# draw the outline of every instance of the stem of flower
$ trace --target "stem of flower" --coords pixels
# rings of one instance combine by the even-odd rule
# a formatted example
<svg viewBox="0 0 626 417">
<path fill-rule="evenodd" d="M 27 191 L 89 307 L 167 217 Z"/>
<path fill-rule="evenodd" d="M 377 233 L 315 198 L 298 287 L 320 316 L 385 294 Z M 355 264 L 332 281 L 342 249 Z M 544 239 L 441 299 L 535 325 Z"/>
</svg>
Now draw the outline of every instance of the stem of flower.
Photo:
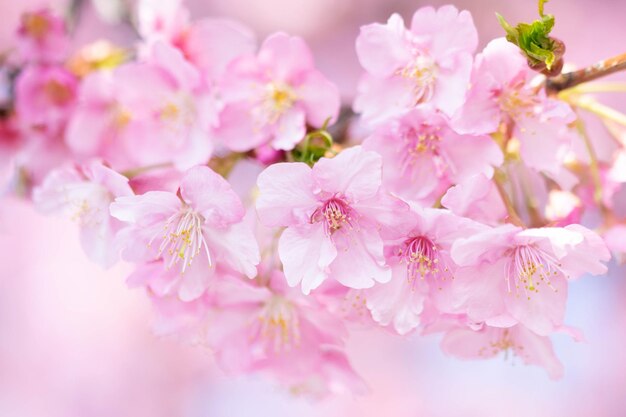
<svg viewBox="0 0 626 417">
<path fill-rule="evenodd" d="M 590 160 L 590 170 L 592 179 L 594 186 L 594 191 L 593 195 L 595 203 L 600 207 L 603 208 L 603 194 L 601 178 L 597 156 L 590 139 L 586 131 L 585 126 L 579 116 L 576 122 L 576 127 L 585 144 Z"/>
<path fill-rule="evenodd" d="M 526 228 L 525 224 L 522 220 L 517 213 L 513 204 L 506 191 L 504 186 L 505 180 L 505 173 L 497 169 L 494 173 L 493 179 L 494 183 L 505 206 L 508 214 L 507 221 L 519 227 Z"/>
<path fill-rule="evenodd" d="M 559 93 L 559 98 L 573 106 L 593 113 L 605 120 L 609 120 L 624 126 L 626 126 L 626 115 L 612 108 L 598 102 L 594 98 L 587 96 L 579 96 L 568 92 Z"/>
<path fill-rule="evenodd" d="M 556 94 L 561 91 L 611 74 L 622 70 L 626 70 L 626 52 L 617 56 L 603 60 L 591 66 L 575 71 L 561 74 L 557 76 L 546 79 L 546 90 L 548 94 Z"/>
<path fill-rule="evenodd" d="M 600 93 L 626 93 L 626 82 L 595 82 L 593 83 L 584 83 L 574 87 L 568 89 L 567 94 L 577 94 Z M 560 95 L 565 93 L 566 92 L 561 92 Z"/>
<path fill-rule="evenodd" d="M 120 173 L 129 179 L 131 179 L 135 177 L 146 172 L 158 169 L 167 168 L 173 165 L 170 163 L 159 163 L 161 164 L 156 164 L 130 169 Z"/>
<path fill-rule="evenodd" d="M 247 153 L 237 152 L 233 152 L 221 157 L 212 157 L 209 162 L 208 166 L 216 172 L 225 178 L 227 178 L 230 173 L 235 166 L 239 161 L 247 156 Z"/>
</svg>

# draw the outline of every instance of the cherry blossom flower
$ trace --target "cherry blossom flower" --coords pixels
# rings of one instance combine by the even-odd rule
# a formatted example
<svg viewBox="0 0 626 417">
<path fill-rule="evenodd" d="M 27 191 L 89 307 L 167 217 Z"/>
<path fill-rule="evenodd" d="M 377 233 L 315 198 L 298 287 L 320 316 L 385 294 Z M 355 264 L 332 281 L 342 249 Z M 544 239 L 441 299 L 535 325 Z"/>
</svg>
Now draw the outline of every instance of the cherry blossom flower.
<svg viewBox="0 0 626 417">
<path fill-rule="evenodd" d="M 94 73 L 85 80 L 80 92 L 80 104 L 73 116 L 69 126 L 66 140 L 72 149 L 82 155 L 96 155 L 108 159 L 116 168 L 126 169 L 144 165 L 160 164 L 172 161 L 179 169 L 183 170 L 200 163 L 208 162 L 214 145 L 209 131 L 216 115 L 212 107 L 211 99 L 201 88 L 200 77 L 196 69 L 184 60 L 179 51 L 164 43 L 154 44 L 152 59 L 148 62 L 130 63 L 118 68 L 111 74 L 103 73 Z"/>
<path fill-rule="evenodd" d="M 180 0 L 141 0 L 138 5 L 138 31 L 147 44 L 143 49 L 146 54 L 154 43 L 165 42 L 178 49 L 186 59 L 198 69 L 207 82 L 214 83 L 220 78 L 229 62 L 240 55 L 253 53 L 256 46 L 255 34 L 248 28 L 237 22 L 226 19 L 210 18 L 204 18 L 192 23 L 188 11 Z"/>
<path fill-rule="evenodd" d="M 33 199 L 39 211 L 46 213 L 62 213 L 79 223 L 81 245 L 90 259 L 104 267 L 110 267 L 119 259 L 119 246 L 116 241 L 116 236 L 123 224 L 109 215 L 109 206 L 116 197 L 129 196 L 133 194 L 127 178 L 105 166 L 99 161 L 92 161 L 80 166 L 69 166 L 52 171 L 45 179 L 42 185 L 35 189 L 33 193 Z"/>
<path fill-rule="evenodd" d="M 258 246 L 250 228 L 241 223 L 245 212 L 240 200 L 223 178 L 207 167 L 198 166 L 187 171 L 181 181 L 178 195 L 164 191 L 150 191 L 145 194 L 118 198 L 111 206 L 111 214 L 128 225 L 119 233 L 123 245 L 122 258 L 134 262 L 160 262 L 166 281 L 170 282 L 166 292 L 177 294 L 183 300 L 191 300 L 202 295 L 213 279 L 217 265 L 252 277 L 256 275 L 256 266 L 259 261 Z"/>
<path fill-rule="evenodd" d="M 442 341 L 442 350 L 449 355 L 465 359 L 489 359 L 504 353 L 505 358 L 512 357 L 513 362 L 517 357 L 526 364 L 542 366 L 552 379 L 560 379 L 563 374 L 563 366 L 556 356 L 549 337 L 536 334 L 520 324 L 507 328 L 484 326 L 477 331 L 466 327 L 459 327 L 448 331 Z"/>
<path fill-rule="evenodd" d="M 472 86 L 468 93 L 467 101 L 455 116 L 454 127 L 461 132 L 477 134 L 494 133 L 502 123 L 508 126 L 514 139 L 509 146 L 510 149 L 518 151 L 524 163 L 534 169 L 545 172 L 563 185 L 568 184 L 571 188 L 572 176 L 562 166 L 567 155 L 571 148 L 571 140 L 575 135 L 567 126 L 577 118 L 571 108 L 564 102 L 547 97 L 544 91 L 533 82 L 534 72 L 528 67 L 526 60 L 515 46 L 501 38 L 490 42 L 476 59 L 472 79 Z"/>
<path fill-rule="evenodd" d="M 429 196 L 431 205 L 448 187 L 474 175 L 483 174 L 490 178 L 493 174 L 493 167 L 502 164 L 503 157 L 498 145 L 487 135 L 462 135 L 455 132 L 449 125 L 447 118 L 442 114 L 429 110 L 415 109 L 377 129 L 363 144 L 364 149 L 376 151 L 383 156 L 384 166 L 397 168 L 383 170 L 383 179 L 388 189 L 401 197 L 415 201 L 426 200 Z"/>
<path fill-rule="evenodd" d="M 382 325 L 393 325 L 394 330 L 400 334 L 405 334 L 414 329 L 420 324 L 420 317 L 426 302 L 430 302 L 442 309 L 446 308 L 449 301 L 445 299 L 449 291 L 441 291 L 452 283 L 457 267 L 450 255 L 452 244 L 459 238 L 479 232 L 484 226 L 452 214 L 446 210 L 414 208 L 410 215 L 404 215 L 411 218 L 411 222 L 407 222 L 405 235 L 386 244 L 387 261 L 392 269 L 392 278 L 389 283 L 377 285 L 364 291 L 368 309 L 372 312 L 373 318 Z"/>
<path fill-rule="evenodd" d="M 283 33 L 277 33 L 267 38 L 256 55 L 246 55 L 236 59 L 230 64 L 222 88 L 225 104 L 220 116 L 220 124 L 216 134 L 229 149 L 236 151 L 245 151 L 269 143 L 275 150 L 290 150 L 305 137 L 307 125 L 320 129 L 328 121 L 333 122 L 338 115 L 340 104 L 339 94 L 336 87 L 314 68 L 313 57 L 308 47 L 301 38 L 289 36 Z"/>
<path fill-rule="evenodd" d="M 302 290 L 306 295 L 328 278 L 332 278 L 351 288 L 369 288 L 376 282 L 388 282 L 391 278 L 391 271 L 385 264 L 382 233 L 387 233 L 401 225 L 408 208 L 405 203 L 386 194 L 381 188 L 382 160 L 377 153 L 354 147 L 345 150 L 332 159 L 321 158 L 312 169 L 303 163 L 281 163 L 272 165 L 263 171 L 258 177 L 259 195 L 256 206 L 261 223 L 269 227 L 288 227 L 281 235 L 278 250 L 288 283 L 292 286 L 302 283 Z"/>
<path fill-rule="evenodd" d="M 70 42 L 66 32 L 65 24 L 62 18 L 55 14 L 48 7 L 22 14 L 21 23 L 17 32 L 17 45 L 19 56 L 23 61 L 35 63 L 56 63 L 62 61 L 68 53 Z"/>
<path fill-rule="evenodd" d="M 537 334 L 545 336 L 563 324 L 568 287 L 568 281 L 587 273 L 597 275 L 605 273 L 608 268 L 601 262 L 609 260 L 610 255 L 602 239 L 593 232 L 579 225 L 570 225 L 563 228 L 549 227 L 525 230 L 511 225 L 504 225 L 455 241 L 451 251 L 453 261 L 461 267 L 457 271 L 453 287 L 459 312 L 466 313 L 471 320 L 494 326 L 510 326 L 518 322 Z"/>
<path fill-rule="evenodd" d="M 296 394 L 320 397 L 333 393 L 348 392 L 364 392 L 364 384 L 351 367 L 342 349 L 347 332 L 341 321 L 337 320 L 314 295 L 304 296 L 300 291 L 288 288 L 281 272 L 276 269 L 260 268 L 260 274 L 255 281 L 245 281 L 235 276 L 224 275 L 201 297 L 186 303 L 171 295 L 154 294 L 152 300 L 158 313 L 157 332 L 161 334 L 175 333 L 184 336 L 191 342 L 206 346 L 214 352 L 218 365 L 229 374 L 261 372 L 271 375 Z M 139 275 L 132 278 L 134 284 L 149 280 L 151 273 L 145 265 Z M 213 325 L 219 322 L 219 328 Z"/>
<path fill-rule="evenodd" d="M 413 107 L 427 103 L 451 116 L 464 103 L 465 93 L 469 83 L 474 51 L 477 45 L 478 37 L 470 13 L 466 11 L 459 12 L 454 6 L 447 5 L 437 9 L 426 7 L 417 10 L 413 16 L 410 29 L 406 29 L 403 19 L 397 14 L 393 14 L 385 25 L 377 23 L 363 26 L 356 42 L 356 48 L 360 63 L 367 72 L 359 88 L 359 95 L 355 101 L 354 108 L 368 121 L 376 123 Z"/>
<path fill-rule="evenodd" d="M 74 75 L 62 67 L 55 65 L 46 66 L 32 65 L 26 67 L 17 78 L 15 87 L 16 107 L 20 123 L 25 128 L 36 128 L 45 131 L 53 136 L 59 133 L 65 126 L 75 106 L 78 86 L 78 81 Z"/>
</svg>

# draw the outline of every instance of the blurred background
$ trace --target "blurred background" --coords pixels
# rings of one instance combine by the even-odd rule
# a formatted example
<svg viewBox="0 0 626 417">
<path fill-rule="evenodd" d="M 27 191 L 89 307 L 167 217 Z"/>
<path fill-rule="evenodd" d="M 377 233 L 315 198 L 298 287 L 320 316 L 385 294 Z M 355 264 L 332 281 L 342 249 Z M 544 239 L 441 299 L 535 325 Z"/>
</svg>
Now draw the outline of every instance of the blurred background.
<svg viewBox="0 0 626 417">
<path fill-rule="evenodd" d="M 610 276 L 585 279 L 572 283 L 567 323 L 582 328 L 588 341 L 576 344 L 565 337 L 555 337 L 556 352 L 566 367 L 565 378 L 553 383 L 541 368 L 527 367 L 512 359 L 466 362 L 444 356 L 438 348 L 439 338 L 414 336 L 404 339 L 383 333 L 354 331 L 347 347 L 354 367 L 369 384 L 371 393 L 365 397 L 342 396 L 316 402 L 292 396 L 261 377 L 229 378 L 213 367 L 210 353 L 170 340 L 151 336 L 149 303 L 141 292 L 128 290 L 123 281 L 130 268 L 123 264 L 105 272 L 89 262 L 80 250 L 76 224 L 35 213 L 29 204 L 12 198 L 0 201 L 0 417 L 122 417 L 375 416 L 412 417 L 557 416 L 626 416 L 626 271 L 613 266 Z M 417 7 L 448 3 L 436 0 L 187 0 L 193 17 L 224 16 L 240 20 L 255 30 L 260 40 L 277 29 L 303 36 L 313 48 L 319 68 L 338 85 L 347 104 L 353 96 L 360 71 L 353 45 L 360 25 L 385 20 L 394 11 L 409 19 Z M 582 66 L 626 51 L 625 0 L 553 0 L 545 7 L 558 18 L 554 34 L 567 44 L 566 61 Z M 132 45 L 134 40 L 132 28 L 112 20 L 117 0 L 100 0 L 83 4 L 76 34 L 76 46 L 105 37 L 121 45 Z M 471 10 L 479 32 L 481 49 L 489 40 L 502 34 L 494 15 L 497 10 L 512 23 L 536 18 L 536 1 L 457 0 L 456 7 Z M 67 9 L 68 0 L 0 0 L 0 52 L 9 48 L 21 11 L 51 3 L 56 9 Z M 624 96 L 603 97 L 604 102 L 625 109 Z M 598 142 L 606 134 L 600 127 L 592 131 Z"/>
</svg>

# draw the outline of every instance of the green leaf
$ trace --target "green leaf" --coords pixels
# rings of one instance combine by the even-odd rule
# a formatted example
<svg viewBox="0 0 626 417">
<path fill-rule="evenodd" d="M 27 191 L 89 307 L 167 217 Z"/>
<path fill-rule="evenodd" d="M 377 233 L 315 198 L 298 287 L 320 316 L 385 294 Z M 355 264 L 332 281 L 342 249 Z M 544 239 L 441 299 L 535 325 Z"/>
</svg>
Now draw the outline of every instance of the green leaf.
<svg viewBox="0 0 626 417">
<path fill-rule="evenodd" d="M 520 23 L 514 27 L 507 22 L 500 14 L 496 13 L 498 19 L 500 24 L 506 32 L 506 39 L 510 42 L 518 46 L 527 58 L 530 66 L 534 68 L 541 68 L 545 65 L 546 70 L 551 70 L 557 59 L 561 59 L 556 54 L 559 44 L 549 35 L 554 26 L 555 20 L 554 16 L 544 14 L 544 4 L 549 0 L 539 0 L 539 8 L 540 19 L 536 20 L 531 23 Z"/>
</svg>

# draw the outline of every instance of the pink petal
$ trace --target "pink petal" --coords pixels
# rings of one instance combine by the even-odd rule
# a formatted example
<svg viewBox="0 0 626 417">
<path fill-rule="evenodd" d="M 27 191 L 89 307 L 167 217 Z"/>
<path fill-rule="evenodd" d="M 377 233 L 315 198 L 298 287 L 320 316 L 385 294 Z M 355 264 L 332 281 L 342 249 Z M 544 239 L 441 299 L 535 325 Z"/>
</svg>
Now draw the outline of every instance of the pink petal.
<svg viewBox="0 0 626 417">
<path fill-rule="evenodd" d="M 337 118 L 341 106 L 339 91 L 336 85 L 327 80 L 319 71 L 310 71 L 306 75 L 296 93 L 299 99 L 299 103 L 305 108 L 307 123 L 316 128 L 321 128 L 327 119 L 331 125 Z"/>
<path fill-rule="evenodd" d="M 333 158 L 322 158 L 313 166 L 313 176 L 323 190 L 332 193 L 338 193 L 345 196 L 353 202 L 373 197 L 379 189 L 382 178 L 382 159 L 377 153 L 363 150 L 361 146 L 356 146 L 344 150 Z"/>
<path fill-rule="evenodd" d="M 435 87 L 435 94 L 432 99 L 433 106 L 442 111 L 448 116 L 452 116 L 464 104 L 467 92 L 470 86 L 470 77 L 472 69 L 472 56 L 468 53 L 463 53 L 456 56 L 451 70 L 442 69 L 437 76 Z"/>
<path fill-rule="evenodd" d="M 224 146 L 233 151 L 240 152 L 251 150 L 265 142 L 268 136 L 264 129 L 260 129 L 254 125 L 254 118 L 250 116 L 254 107 L 248 102 L 242 101 L 233 103 L 227 104 L 220 113 L 219 120 L 219 125 L 215 132 L 216 138 L 222 142 Z"/>
<path fill-rule="evenodd" d="M 555 328 L 561 326 L 564 320 L 568 289 L 567 281 L 564 276 L 559 275 L 551 278 L 551 287 L 549 287 L 542 282 L 536 282 L 538 292 L 525 292 L 523 288 L 519 288 L 516 293 L 514 288 L 512 292 L 505 294 L 505 302 L 509 313 L 532 331 L 542 336 L 546 336 L 553 332 Z"/>
<path fill-rule="evenodd" d="M 285 276 L 289 285 L 293 287 L 301 283 L 303 294 L 309 294 L 311 290 L 316 288 L 328 277 L 328 267 L 337 255 L 337 251 L 331 241 L 326 235 L 324 229 L 321 224 L 306 224 L 297 226 L 288 227 L 283 233 L 279 241 L 278 252 L 283 265 Z"/>
<path fill-rule="evenodd" d="M 162 191 L 150 191 L 139 196 L 129 196 L 119 197 L 110 205 L 110 211 L 112 216 L 124 222 L 139 224 L 149 224 L 153 223 L 155 219 L 165 219 L 178 210 L 182 203 L 174 194 Z"/>
<path fill-rule="evenodd" d="M 246 223 L 238 223 L 232 225 L 225 229 L 211 230 L 206 230 L 203 232 L 206 239 L 213 262 L 229 267 L 235 271 L 245 275 L 249 278 L 254 278 L 257 273 L 256 265 L 260 263 L 260 257 L 258 243 L 251 228 Z"/>
<path fill-rule="evenodd" d="M 290 36 L 284 33 L 275 33 L 266 39 L 260 49 L 258 56 L 258 60 L 261 65 L 266 68 L 271 68 L 273 76 L 278 80 L 288 82 L 314 67 L 312 52 L 303 40 L 298 37 Z"/>
<path fill-rule="evenodd" d="M 330 276 L 345 286 L 356 289 L 371 288 L 376 282 L 385 283 L 391 280 L 392 273 L 390 268 L 386 265 L 386 261 L 383 252 L 383 242 L 376 229 L 362 228 L 358 231 L 350 232 L 350 235 L 345 237 L 345 241 L 341 245 L 338 253 L 331 266 L 331 271 Z"/>
<path fill-rule="evenodd" d="M 276 127 L 275 128 L 274 137 L 271 143 L 274 149 L 283 150 L 291 150 L 297 144 L 303 140 L 306 134 L 306 125 L 304 112 L 298 108 L 292 107 L 281 116 Z"/>
<path fill-rule="evenodd" d="M 194 23 L 188 31 L 185 44 L 185 52 L 193 63 L 204 70 L 211 79 L 217 79 L 225 70 L 229 62 L 240 55 L 253 53 L 255 48 L 255 35 L 250 29 L 234 21 L 225 19 L 205 18 Z"/>
<path fill-rule="evenodd" d="M 506 310 L 503 298 L 503 287 L 506 285 L 504 273 L 506 265 L 506 259 L 502 259 L 492 263 L 483 263 L 476 266 L 459 268 L 454 275 L 455 279 L 450 289 L 455 309 L 468 315 L 471 320 L 477 322 L 483 322 L 491 318 L 501 316 Z"/>
<path fill-rule="evenodd" d="M 394 14 L 389 19 L 386 25 L 376 23 L 367 25 L 361 27 L 359 35 L 356 40 L 356 51 L 361 65 L 372 75 L 379 77 L 387 77 L 391 75 L 399 68 L 403 67 L 412 57 L 408 45 L 406 45 L 404 38 L 405 27 L 402 18 L 398 15 Z"/>
<path fill-rule="evenodd" d="M 478 35 L 471 15 L 468 11 L 464 10 L 460 12 L 454 6 L 446 5 L 436 10 L 431 7 L 424 7 L 417 10 L 413 16 L 411 23 L 411 32 L 420 37 L 426 37 L 431 38 L 430 47 L 433 55 L 438 58 L 444 58 L 448 55 L 457 53 L 461 51 L 473 54 L 478 44 Z"/>
<path fill-rule="evenodd" d="M 501 165 L 503 161 L 503 156 L 499 147 L 491 137 L 487 136 L 471 136 L 457 135 L 450 131 L 450 134 L 445 136 L 442 141 L 442 146 L 451 163 L 450 168 L 452 180 L 457 183 L 467 178 L 478 174 L 482 174 L 489 178 L 493 175 L 493 167 Z"/>
<path fill-rule="evenodd" d="M 280 226 L 286 226 L 310 222 L 310 217 L 318 203 L 313 192 L 316 187 L 314 183 L 310 168 L 305 163 L 279 163 L 268 166 L 259 176 L 257 182 L 259 193 L 256 203 L 256 207 L 259 218 L 264 225 L 269 227 Z"/>
<path fill-rule="evenodd" d="M 232 189 L 229 183 L 221 176 L 206 166 L 197 166 L 187 171 L 180 184 L 180 191 L 182 196 L 186 203 L 202 214 L 205 220 L 208 224 L 223 227 L 241 221 L 245 213 L 245 210 L 238 196 Z"/>
</svg>

